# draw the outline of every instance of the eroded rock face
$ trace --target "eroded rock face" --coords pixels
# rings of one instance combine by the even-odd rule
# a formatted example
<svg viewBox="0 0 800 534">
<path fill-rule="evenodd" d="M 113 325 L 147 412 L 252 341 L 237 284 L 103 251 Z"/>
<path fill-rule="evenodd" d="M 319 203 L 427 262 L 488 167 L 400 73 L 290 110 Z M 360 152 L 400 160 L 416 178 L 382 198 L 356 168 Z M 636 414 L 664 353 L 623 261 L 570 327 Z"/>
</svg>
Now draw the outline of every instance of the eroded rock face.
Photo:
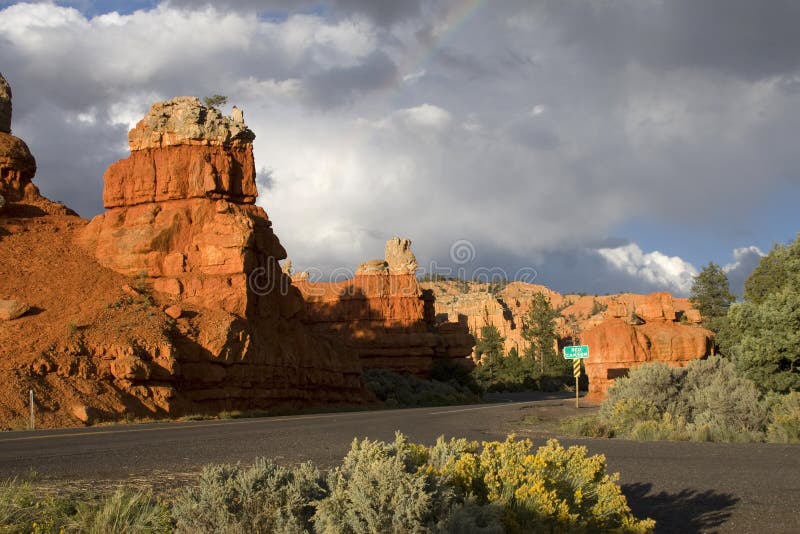
<svg viewBox="0 0 800 534">
<path fill-rule="evenodd" d="M 557 321 L 560 346 L 572 344 L 574 334 L 577 342 L 590 346 L 590 358 L 585 361 L 591 395 L 598 399 L 603 397 L 615 378 L 626 375 L 629 368 L 647 361 L 662 361 L 672 365 L 682 365 L 691 360 L 709 355 L 713 345 L 713 333 L 700 327 L 700 313 L 684 298 L 676 298 L 664 292 L 647 295 L 625 294 L 600 296 L 562 295 L 541 285 L 513 282 L 498 289 L 487 284 L 455 282 L 429 282 L 422 285 L 435 293 L 435 309 L 437 316 L 444 319 L 465 321 L 473 335 L 479 335 L 483 326 L 494 325 L 505 339 L 506 352 L 516 349 L 522 355 L 529 343 L 522 337 L 522 323 L 535 294 L 542 293 L 550 300 L 551 306 L 560 310 L 563 318 Z"/>
<path fill-rule="evenodd" d="M 0 133 L 11 133 L 12 104 L 12 95 L 10 86 L 0 72 Z"/>
<path fill-rule="evenodd" d="M 305 304 L 278 262 L 287 257 L 263 209 L 253 204 L 257 195 L 252 148 L 253 134 L 241 120 L 224 117 L 216 110 L 203 107 L 197 98 L 182 97 L 155 104 L 130 133 L 131 157 L 113 164 L 105 174 L 104 200 L 108 211 L 92 220 L 78 241 L 93 252 L 99 263 L 126 275 L 139 276 L 171 305 L 176 325 L 172 349 L 178 364 L 173 380 L 182 399 L 222 409 L 336 402 L 356 403 L 368 398 L 358 377 L 362 368 L 353 352 L 310 333 L 299 317 Z M 124 358 L 111 371 L 117 379 L 146 384 L 155 380 L 144 367 Z"/>
<path fill-rule="evenodd" d="M 433 295 L 422 290 L 415 276 L 416 260 L 410 249 L 411 240 L 395 238 L 387 242 L 385 259 L 371 260 L 360 265 L 353 279 L 340 282 L 320 283 L 309 282 L 307 278 L 293 277 L 293 283 L 301 292 L 305 301 L 305 321 L 317 332 L 331 339 L 341 340 L 357 353 L 364 368 L 373 369 L 388 369 L 400 372 L 410 372 L 423 376 L 427 375 L 436 361 L 449 360 L 469 366 L 474 340 L 465 325 L 454 323 L 436 324 L 433 309 Z"/>
<path fill-rule="evenodd" d="M 129 206 L 195 198 L 223 199 L 239 204 L 253 204 L 257 195 L 255 166 L 252 151 L 253 132 L 243 123 L 221 115 L 217 109 L 203 107 L 196 97 L 181 97 L 154 104 L 143 120 L 129 133 L 130 157 L 112 164 L 105 174 L 104 204 L 106 208 Z"/>
<path fill-rule="evenodd" d="M 581 334 L 581 342 L 590 346 L 590 358 L 584 361 L 589 381 L 589 396 L 599 399 L 604 398 L 606 392 L 616 378 L 627 375 L 629 369 L 646 362 L 658 361 L 673 366 L 683 366 L 692 360 L 704 357 L 710 354 L 713 346 L 713 332 L 697 326 L 692 326 L 665 321 L 658 321 L 633 325 L 621 318 L 611 317 Z"/>
</svg>

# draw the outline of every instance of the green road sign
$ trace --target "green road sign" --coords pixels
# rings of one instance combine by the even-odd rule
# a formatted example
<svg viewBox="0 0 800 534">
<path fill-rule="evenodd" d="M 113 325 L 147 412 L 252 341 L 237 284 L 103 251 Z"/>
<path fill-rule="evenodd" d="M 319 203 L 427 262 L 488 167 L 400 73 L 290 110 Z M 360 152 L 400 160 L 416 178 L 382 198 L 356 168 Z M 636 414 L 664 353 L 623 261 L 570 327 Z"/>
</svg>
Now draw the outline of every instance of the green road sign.
<svg viewBox="0 0 800 534">
<path fill-rule="evenodd" d="M 570 346 L 564 347 L 564 359 L 584 359 L 589 357 L 589 349 L 588 345 L 581 345 L 579 346 Z"/>
</svg>

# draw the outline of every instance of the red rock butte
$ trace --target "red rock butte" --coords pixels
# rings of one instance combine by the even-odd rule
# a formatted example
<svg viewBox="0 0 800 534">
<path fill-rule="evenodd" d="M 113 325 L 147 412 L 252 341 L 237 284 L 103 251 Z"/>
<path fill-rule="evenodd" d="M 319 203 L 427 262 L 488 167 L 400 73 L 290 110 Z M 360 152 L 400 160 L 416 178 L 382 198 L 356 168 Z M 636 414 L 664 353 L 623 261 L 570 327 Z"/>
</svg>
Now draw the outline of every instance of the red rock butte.
<svg viewBox="0 0 800 534">
<path fill-rule="evenodd" d="M 308 403 L 320 402 L 359 403 L 368 398 L 358 377 L 362 369 L 354 353 L 310 333 L 302 321 L 303 299 L 278 264 L 286 255 L 264 210 L 254 204 L 257 193 L 252 145 L 255 135 L 244 123 L 241 112 L 226 118 L 216 109 L 203 107 L 197 98 L 183 97 L 155 104 L 129 135 L 131 157 L 112 164 L 105 175 L 104 201 L 108 211 L 89 222 L 80 240 L 103 265 L 128 276 L 141 276 L 171 304 L 170 315 L 179 315 L 175 307 L 193 309 L 199 313 L 177 319 L 175 349 L 180 361 L 180 392 L 192 402 L 218 401 L 227 406 L 269 405 L 270 401 Z"/>
</svg>

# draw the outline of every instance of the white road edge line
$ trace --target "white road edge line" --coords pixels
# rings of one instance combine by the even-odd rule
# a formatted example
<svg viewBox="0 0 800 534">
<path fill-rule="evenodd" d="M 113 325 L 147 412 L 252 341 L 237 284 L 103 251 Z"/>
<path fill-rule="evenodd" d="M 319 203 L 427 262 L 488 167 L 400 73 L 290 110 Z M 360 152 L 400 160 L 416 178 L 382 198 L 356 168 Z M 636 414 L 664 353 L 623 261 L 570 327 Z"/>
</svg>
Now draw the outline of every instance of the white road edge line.
<svg viewBox="0 0 800 534">
<path fill-rule="evenodd" d="M 509 403 L 502 404 L 498 404 L 489 406 L 485 406 L 468 408 L 453 410 L 439 411 L 435 412 L 431 412 L 427 415 L 436 415 L 454 413 L 469 411 L 488 409 L 495 408 L 503 407 L 507 407 Z M 538 401 L 531 401 L 515 403 L 513 401 L 510 403 L 521 405 L 532 404 Z"/>
</svg>

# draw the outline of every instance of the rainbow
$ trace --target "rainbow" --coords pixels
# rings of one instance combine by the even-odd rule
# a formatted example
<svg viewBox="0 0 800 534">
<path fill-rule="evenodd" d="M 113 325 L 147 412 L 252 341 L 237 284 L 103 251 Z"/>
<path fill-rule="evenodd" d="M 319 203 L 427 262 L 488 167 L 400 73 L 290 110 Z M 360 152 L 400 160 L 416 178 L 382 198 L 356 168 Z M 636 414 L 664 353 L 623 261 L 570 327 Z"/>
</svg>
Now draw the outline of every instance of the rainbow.
<svg viewBox="0 0 800 534">
<path fill-rule="evenodd" d="M 424 75 L 425 68 L 440 49 L 457 34 L 470 20 L 474 19 L 481 9 L 487 2 L 487 0 L 458 0 L 443 10 L 433 25 L 434 39 L 429 43 L 419 45 L 416 50 L 409 55 L 409 59 L 400 66 L 400 75 L 389 83 L 387 89 L 397 88 L 408 80 Z"/>
</svg>

